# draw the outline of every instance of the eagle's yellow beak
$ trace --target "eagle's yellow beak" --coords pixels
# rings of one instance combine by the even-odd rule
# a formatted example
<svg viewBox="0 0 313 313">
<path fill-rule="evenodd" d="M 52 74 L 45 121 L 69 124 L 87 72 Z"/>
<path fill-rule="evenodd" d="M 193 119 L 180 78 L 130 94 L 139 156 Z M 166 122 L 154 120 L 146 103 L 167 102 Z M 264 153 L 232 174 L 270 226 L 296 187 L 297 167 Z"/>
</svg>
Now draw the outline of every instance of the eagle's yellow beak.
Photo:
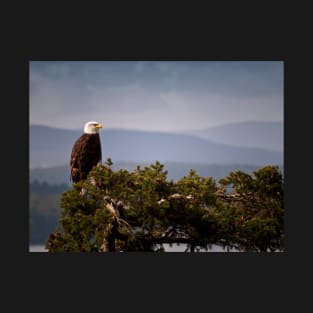
<svg viewBox="0 0 313 313">
<path fill-rule="evenodd" d="M 102 123 L 101 125 L 100 123 L 95 126 L 97 128 L 102 128 Z"/>
</svg>

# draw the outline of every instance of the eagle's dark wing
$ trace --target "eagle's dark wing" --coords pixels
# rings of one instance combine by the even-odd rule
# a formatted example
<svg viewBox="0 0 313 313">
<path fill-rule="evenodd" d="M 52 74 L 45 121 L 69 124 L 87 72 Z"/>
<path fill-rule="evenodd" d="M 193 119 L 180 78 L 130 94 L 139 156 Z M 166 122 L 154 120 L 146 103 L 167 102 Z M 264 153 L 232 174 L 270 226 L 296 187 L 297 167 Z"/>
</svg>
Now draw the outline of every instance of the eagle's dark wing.
<svg viewBox="0 0 313 313">
<path fill-rule="evenodd" d="M 83 179 L 86 179 L 88 174 L 94 165 L 95 166 L 101 159 L 101 147 L 100 138 L 99 134 L 84 134 L 79 138 L 78 138 L 74 145 L 72 150 L 70 163 L 71 169 L 71 177 L 73 182 L 75 183 Z"/>
</svg>

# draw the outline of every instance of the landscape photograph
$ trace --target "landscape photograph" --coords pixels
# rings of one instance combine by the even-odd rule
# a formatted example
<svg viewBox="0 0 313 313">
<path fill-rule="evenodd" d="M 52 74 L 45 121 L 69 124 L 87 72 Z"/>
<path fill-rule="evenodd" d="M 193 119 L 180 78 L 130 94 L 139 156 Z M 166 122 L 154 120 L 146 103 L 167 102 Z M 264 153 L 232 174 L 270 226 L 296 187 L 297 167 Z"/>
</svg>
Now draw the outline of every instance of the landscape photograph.
<svg viewBox="0 0 313 313">
<path fill-rule="evenodd" d="M 29 252 L 182 252 L 226 253 L 231 252 L 281 252 L 285 250 L 284 239 L 284 61 L 229 61 L 29 61 Z"/>
</svg>

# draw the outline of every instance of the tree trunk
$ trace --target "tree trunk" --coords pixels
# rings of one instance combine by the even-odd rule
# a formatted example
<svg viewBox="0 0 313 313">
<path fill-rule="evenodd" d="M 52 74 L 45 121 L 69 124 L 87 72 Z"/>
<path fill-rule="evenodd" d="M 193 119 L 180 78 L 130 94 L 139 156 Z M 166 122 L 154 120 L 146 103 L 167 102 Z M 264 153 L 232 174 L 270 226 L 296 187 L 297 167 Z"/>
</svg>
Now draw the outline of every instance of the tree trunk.
<svg viewBox="0 0 313 313">
<path fill-rule="evenodd" d="M 101 247 L 103 252 L 115 252 L 116 249 L 115 244 L 115 240 L 117 236 L 118 228 L 118 224 L 116 220 L 113 221 L 113 222 L 107 225 L 104 236 L 103 243 Z"/>
<path fill-rule="evenodd" d="M 102 247 L 102 252 L 115 252 L 115 238 L 113 236 L 109 236 L 105 238 L 104 239 Z"/>
</svg>

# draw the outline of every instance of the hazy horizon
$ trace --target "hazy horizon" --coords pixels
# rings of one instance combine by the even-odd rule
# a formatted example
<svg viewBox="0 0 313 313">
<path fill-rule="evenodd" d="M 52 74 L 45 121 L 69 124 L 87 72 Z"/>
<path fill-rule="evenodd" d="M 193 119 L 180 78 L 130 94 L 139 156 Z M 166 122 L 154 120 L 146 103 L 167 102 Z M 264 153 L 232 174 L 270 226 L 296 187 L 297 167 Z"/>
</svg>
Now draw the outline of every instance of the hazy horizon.
<svg viewBox="0 0 313 313">
<path fill-rule="evenodd" d="M 225 126 L 252 123 L 270 123 L 274 124 L 281 123 L 285 123 L 282 121 L 265 121 L 245 120 L 247 121 L 234 122 L 226 123 L 213 126 L 204 128 L 198 128 L 179 130 L 168 131 L 166 130 L 145 130 L 133 128 L 119 127 L 110 127 L 108 128 L 104 127 L 103 130 L 120 130 L 137 131 L 152 132 L 177 133 L 197 131 L 200 131 L 212 128 L 216 128 Z M 53 128 L 65 130 L 81 131 L 83 130 L 83 126 L 79 128 L 71 128 L 59 127 L 51 126 L 43 124 L 30 124 L 30 126 L 36 126 Z"/>
</svg>

